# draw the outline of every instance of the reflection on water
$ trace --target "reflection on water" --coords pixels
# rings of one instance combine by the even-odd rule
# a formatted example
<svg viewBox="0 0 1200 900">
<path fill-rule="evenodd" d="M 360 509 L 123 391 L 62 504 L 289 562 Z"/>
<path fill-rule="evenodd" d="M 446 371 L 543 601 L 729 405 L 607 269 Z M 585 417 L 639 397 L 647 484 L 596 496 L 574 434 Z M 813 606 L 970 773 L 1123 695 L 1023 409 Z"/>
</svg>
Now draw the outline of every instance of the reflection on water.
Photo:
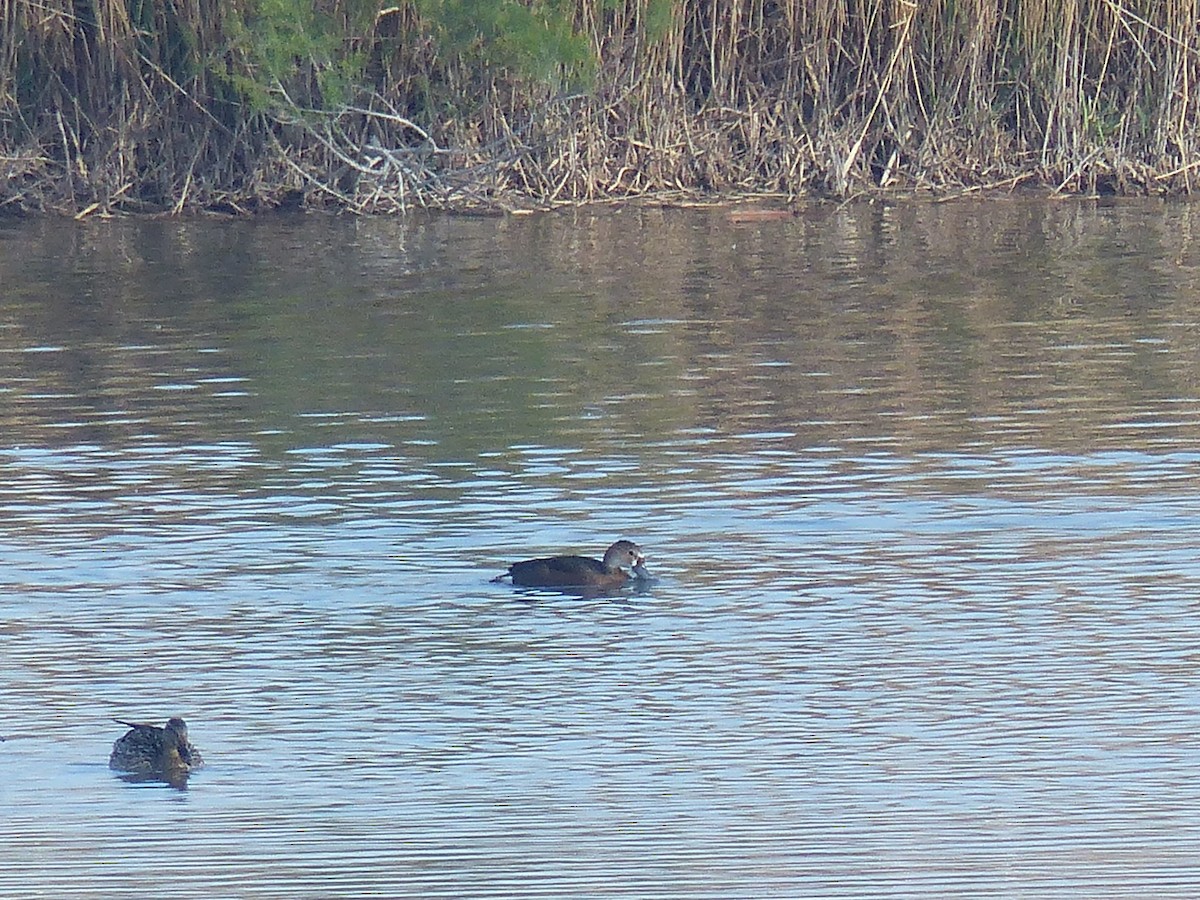
<svg viewBox="0 0 1200 900">
<path fill-rule="evenodd" d="M 722 213 L 648 210 L 523 220 L 437 218 L 384 222 L 315 218 L 237 223 L 0 224 L 0 592 L 0 894 L 114 897 L 153 877 L 200 896 L 1191 896 L 1197 880 L 1196 690 L 1200 572 L 1193 486 L 1200 455 L 1199 325 L 1190 206 L 1011 203 L 813 211 L 794 220 L 731 224 Z M 556 552 L 595 553 L 619 536 L 637 540 L 657 581 L 614 597 L 528 596 L 488 581 L 514 560 Z M 113 717 L 161 721 L 183 715 L 206 753 L 186 792 L 123 781 L 106 767 Z"/>
</svg>

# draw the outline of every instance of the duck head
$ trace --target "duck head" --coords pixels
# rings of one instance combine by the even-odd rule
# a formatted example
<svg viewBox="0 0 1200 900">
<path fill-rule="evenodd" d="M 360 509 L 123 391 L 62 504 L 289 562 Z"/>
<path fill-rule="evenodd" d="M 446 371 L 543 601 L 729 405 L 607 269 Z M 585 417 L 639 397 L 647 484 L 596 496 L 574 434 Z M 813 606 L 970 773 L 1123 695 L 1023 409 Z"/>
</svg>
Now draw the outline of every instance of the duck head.
<svg viewBox="0 0 1200 900">
<path fill-rule="evenodd" d="M 639 569 L 644 573 L 644 555 L 639 546 L 629 540 L 619 540 L 610 546 L 605 553 L 603 560 L 603 564 L 606 570 L 613 571 L 628 569 L 636 573 Z"/>
</svg>

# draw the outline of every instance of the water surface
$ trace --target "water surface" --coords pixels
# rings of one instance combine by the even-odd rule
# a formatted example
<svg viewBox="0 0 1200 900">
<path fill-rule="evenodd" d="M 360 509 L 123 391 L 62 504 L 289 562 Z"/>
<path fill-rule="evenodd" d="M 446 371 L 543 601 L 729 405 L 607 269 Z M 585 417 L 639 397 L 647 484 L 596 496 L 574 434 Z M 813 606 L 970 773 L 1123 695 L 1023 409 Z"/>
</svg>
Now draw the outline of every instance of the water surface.
<svg viewBox="0 0 1200 900">
<path fill-rule="evenodd" d="M 126 897 L 153 883 L 203 897 L 660 897 L 1193 896 L 1197 882 L 1200 595 L 1195 479 L 1200 456 L 1200 259 L 1188 205 L 1001 202 L 811 210 L 791 220 L 734 224 L 723 211 L 632 210 L 510 219 L 441 218 L 0 224 L 0 811 L 0 892 L 10 896 Z M 488 581 L 514 559 L 563 550 L 596 553 L 620 536 L 640 541 L 659 580 L 647 589 L 592 599 L 523 594 Z M 160 722 L 182 714 L 208 763 L 183 789 L 123 783 L 105 765 L 119 718 Z"/>
</svg>

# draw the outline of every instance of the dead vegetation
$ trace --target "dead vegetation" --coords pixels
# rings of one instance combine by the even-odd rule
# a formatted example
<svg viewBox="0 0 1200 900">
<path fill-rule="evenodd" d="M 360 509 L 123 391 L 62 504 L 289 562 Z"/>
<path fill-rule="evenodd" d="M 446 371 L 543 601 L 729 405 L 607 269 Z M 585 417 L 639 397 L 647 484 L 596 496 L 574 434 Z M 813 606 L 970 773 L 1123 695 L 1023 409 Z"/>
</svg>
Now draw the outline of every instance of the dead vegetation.
<svg viewBox="0 0 1200 900">
<path fill-rule="evenodd" d="M 448 20 L 448 3 L 420 0 L 382 8 L 354 0 L 328 0 L 312 18 L 270 18 L 265 6 L 246 0 L 0 0 L 0 211 L 50 211 L 75 215 L 202 210 L 242 213 L 293 205 L 324 206 L 365 213 L 397 212 L 411 207 L 524 209 L 643 196 L 765 194 L 783 198 L 917 192 L 952 193 L 1030 184 L 1061 192 L 1191 194 L 1200 156 L 1196 83 L 1200 80 L 1196 7 L 1181 0 L 716 0 L 705 2 L 579 0 L 566 11 L 567 31 L 554 31 L 551 0 L 491 0 L 495 33 Z"/>
</svg>

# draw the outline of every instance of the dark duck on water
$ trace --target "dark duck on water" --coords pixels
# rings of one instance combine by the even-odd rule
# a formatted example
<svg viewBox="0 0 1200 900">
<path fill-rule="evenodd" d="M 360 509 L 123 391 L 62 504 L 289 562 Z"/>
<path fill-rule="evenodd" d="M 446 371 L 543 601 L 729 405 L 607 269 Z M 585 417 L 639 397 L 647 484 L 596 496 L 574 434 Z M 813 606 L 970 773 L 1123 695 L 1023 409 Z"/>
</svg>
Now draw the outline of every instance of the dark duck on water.
<svg viewBox="0 0 1200 900">
<path fill-rule="evenodd" d="M 109 762 L 110 769 L 137 775 L 171 777 L 181 776 L 203 765 L 203 760 L 198 750 L 189 742 L 187 726 L 182 718 L 172 717 L 164 727 L 115 720 L 131 729 L 114 743 Z"/>
<path fill-rule="evenodd" d="M 494 583 L 510 576 L 514 585 L 530 587 L 609 589 L 621 587 L 632 579 L 645 580 L 651 576 L 644 566 L 644 555 L 639 545 L 627 540 L 619 540 L 608 548 L 602 560 L 576 555 L 566 555 L 526 560 L 512 564 L 506 573 L 495 578 Z"/>
</svg>

